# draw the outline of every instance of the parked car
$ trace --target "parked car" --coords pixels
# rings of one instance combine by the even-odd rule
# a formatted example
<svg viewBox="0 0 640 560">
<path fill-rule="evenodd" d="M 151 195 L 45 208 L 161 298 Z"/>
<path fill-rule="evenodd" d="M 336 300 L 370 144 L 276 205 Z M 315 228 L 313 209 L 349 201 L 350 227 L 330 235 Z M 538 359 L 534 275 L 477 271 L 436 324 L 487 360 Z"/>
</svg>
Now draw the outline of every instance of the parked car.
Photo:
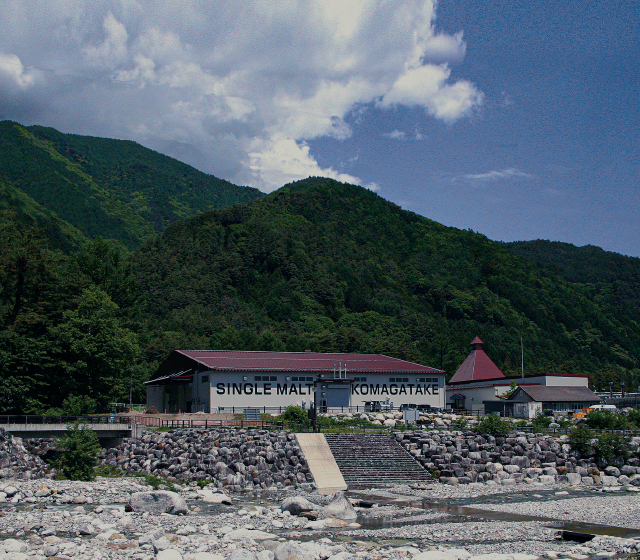
<svg viewBox="0 0 640 560">
<path fill-rule="evenodd" d="M 407 409 L 414 409 L 418 408 L 418 405 L 413 403 L 408 403 L 410 404 L 404 403 L 406 404 L 401 404 L 399 408 L 400 411 Z"/>
</svg>

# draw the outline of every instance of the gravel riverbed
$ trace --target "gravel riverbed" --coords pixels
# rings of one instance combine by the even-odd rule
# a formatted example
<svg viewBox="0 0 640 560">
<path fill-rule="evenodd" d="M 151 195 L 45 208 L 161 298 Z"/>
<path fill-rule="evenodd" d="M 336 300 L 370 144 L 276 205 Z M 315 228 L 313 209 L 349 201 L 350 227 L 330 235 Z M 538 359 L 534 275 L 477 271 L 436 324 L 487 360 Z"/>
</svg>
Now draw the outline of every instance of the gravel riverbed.
<svg viewBox="0 0 640 560">
<path fill-rule="evenodd" d="M 374 560 L 393 559 L 432 560 L 503 559 L 524 560 L 566 558 L 577 559 L 636 556 L 640 549 L 640 495 L 623 490 L 606 494 L 593 488 L 539 485 L 454 487 L 437 483 L 424 487 L 400 487 L 354 491 L 349 496 L 374 502 L 378 507 L 356 509 L 359 516 L 357 523 L 341 528 L 309 529 L 314 523 L 279 510 L 283 498 L 298 494 L 321 506 L 328 502 L 328 497 L 296 490 L 260 493 L 231 493 L 232 505 L 204 503 L 196 485 L 181 485 L 176 488 L 189 506 L 186 516 L 125 511 L 131 493 L 150 490 L 142 478 L 99 478 L 93 482 L 75 482 L 51 480 L 4 480 L 0 482 L 0 560 L 120 560 Z M 590 523 L 632 530 L 622 538 L 613 529 L 583 544 L 557 539 L 559 528 L 551 521 L 508 519 L 513 514 L 570 522 Z M 468 507 L 486 512 L 486 517 L 458 509 Z M 440 505 L 440 509 L 422 507 L 422 500 Z"/>
</svg>

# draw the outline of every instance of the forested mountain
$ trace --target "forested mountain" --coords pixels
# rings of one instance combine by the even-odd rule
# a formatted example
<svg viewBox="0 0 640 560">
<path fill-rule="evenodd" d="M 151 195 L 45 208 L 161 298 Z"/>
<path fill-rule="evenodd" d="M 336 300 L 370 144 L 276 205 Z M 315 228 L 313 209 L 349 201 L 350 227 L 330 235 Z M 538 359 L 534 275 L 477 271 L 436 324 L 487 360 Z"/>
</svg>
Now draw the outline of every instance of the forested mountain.
<svg viewBox="0 0 640 560">
<path fill-rule="evenodd" d="M 0 209 L 11 210 L 11 216 L 22 227 L 36 225 L 42 229 L 52 246 L 67 251 L 75 250 L 89 239 L 103 238 L 132 250 L 143 241 L 161 232 L 171 223 L 207 210 L 223 208 L 238 203 L 247 203 L 263 195 L 256 188 L 240 187 L 198 171 L 183 163 L 143 147 L 134 142 L 59 133 L 55 129 L 36 126 L 24 127 L 12 121 L 1 121 L 0 126 Z"/>
<path fill-rule="evenodd" d="M 68 396 L 82 397 L 81 403 L 126 401 L 133 381 L 135 402 L 144 400 L 143 382 L 168 353 L 177 348 L 303 350 L 382 353 L 442 368 L 452 374 L 464 359 L 476 334 L 484 340 L 487 352 L 508 375 L 520 374 L 520 341 L 523 337 L 526 373 L 588 373 L 595 389 L 623 381 L 631 388 L 640 380 L 638 290 L 638 260 L 601 251 L 541 242 L 502 245 L 474 232 L 449 228 L 402 209 L 366 189 L 316 177 L 288 185 L 268 196 L 222 182 L 133 143 L 65 135 L 52 130 L 0 122 L 0 411 L 40 413 L 60 407 Z M 228 207 L 198 213 L 214 206 Z"/>
<path fill-rule="evenodd" d="M 625 380 L 631 387 L 640 372 L 637 352 L 640 334 L 635 318 L 598 294 L 591 283 L 575 280 L 511 253 L 508 247 L 475 233 L 446 227 L 400 208 L 365 189 L 324 179 L 310 179 L 286 186 L 251 205 L 211 212 L 171 225 L 163 235 L 144 245 L 133 257 L 134 270 L 142 292 L 148 299 L 149 324 L 157 325 L 145 349 L 147 360 L 160 359 L 175 347 L 379 352 L 443 368 L 452 374 L 468 353 L 470 340 L 477 334 L 485 341 L 488 353 L 508 375 L 520 373 L 520 338 L 523 337 L 526 373 L 590 373 L 596 386 L 604 379 Z"/>
<path fill-rule="evenodd" d="M 557 273 L 568 282 L 589 285 L 592 291 L 592 298 L 610 304 L 620 312 L 640 322 L 640 258 L 628 257 L 590 245 L 579 247 L 566 243 L 540 240 L 505 243 L 511 253 L 539 263 L 548 269 Z"/>
</svg>

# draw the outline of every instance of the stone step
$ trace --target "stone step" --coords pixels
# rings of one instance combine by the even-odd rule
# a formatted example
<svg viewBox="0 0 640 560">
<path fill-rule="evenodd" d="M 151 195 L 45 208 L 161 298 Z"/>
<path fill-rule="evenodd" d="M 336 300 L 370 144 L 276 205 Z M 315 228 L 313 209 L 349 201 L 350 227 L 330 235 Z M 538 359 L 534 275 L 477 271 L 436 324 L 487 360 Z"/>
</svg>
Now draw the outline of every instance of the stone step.
<svg viewBox="0 0 640 560">
<path fill-rule="evenodd" d="M 396 484 L 433 481 L 431 475 L 409 454 L 407 450 L 387 435 L 371 434 L 325 434 L 326 440 L 347 484 L 351 486 L 363 486 Z"/>
</svg>

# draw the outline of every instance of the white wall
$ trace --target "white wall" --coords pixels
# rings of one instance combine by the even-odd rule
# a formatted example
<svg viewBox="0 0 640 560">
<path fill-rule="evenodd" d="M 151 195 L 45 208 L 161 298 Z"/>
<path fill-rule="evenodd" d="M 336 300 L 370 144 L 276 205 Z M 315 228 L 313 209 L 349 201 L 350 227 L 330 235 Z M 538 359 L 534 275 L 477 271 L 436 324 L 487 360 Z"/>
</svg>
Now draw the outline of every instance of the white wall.
<svg viewBox="0 0 640 560">
<path fill-rule="evenodd" d="M 456 388 L 454 385 L 447 389 L 447 407 L 452 405 L 451 397 L 455 394 L 461 394 L 465 396 L 465 406 L 468 411 L 484 411 L 483 401 L 490 401 L 500 400 L 496 398 L 496 389 L 492 386 L 461 388 Z M 505 390 L 510 389 L 507 385 Z"/>
<path fill-rule="evenodd" d="M 209 402 L 212 409 L 223 407 L 275 407 L 295 405 L 301 406 L 304 400 L 307 409 L 313 405 L 313 389 L 316 376 L 311 374 L 282 373 L 266 374 L 229 372 L 202 372 L 209 375 L 210 398 Z M 445 404 L 444 375 L 370 374 L 355 375 L 348 374 L 349 379 L 357 379 L 351 384 L 350 406 L 364 406 L 364 402 L 374 400 L 385 401 L 388 397 L 395 407 L 405 403 L 426 404 L 435 407 L 443 408 Z M 200 388 L 205 384 L 199 383 Z M 267 375 L 270 379 L 265 381 Z"/>
</svg>

